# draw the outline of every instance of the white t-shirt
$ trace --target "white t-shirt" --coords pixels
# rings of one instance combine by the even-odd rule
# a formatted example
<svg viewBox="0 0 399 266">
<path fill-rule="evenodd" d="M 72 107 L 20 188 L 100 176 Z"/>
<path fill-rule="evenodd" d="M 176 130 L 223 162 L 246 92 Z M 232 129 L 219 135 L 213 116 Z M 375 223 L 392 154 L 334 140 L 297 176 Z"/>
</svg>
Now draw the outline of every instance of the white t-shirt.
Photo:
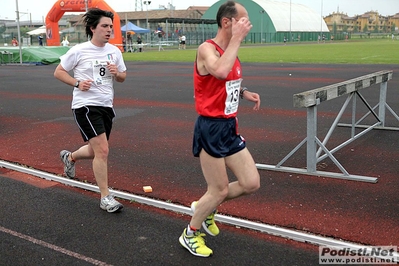
<svg viewBox="0 0 399 266">
<path fill-rule="evenodd" d="M 119 72 L 126 72 L 126 67 L 120 50 L 115 46 L 108 43 L 103 47 L 97 47 L 89 41 L 84 43 L 73 46 L 68 52 L 60 57 L 62 67 L 68 72 L 73 70 L 74 76 L 77 80 L 93 80 L 91 87 L 88 91 L 82 91 L 75 87 L 73 91 L 72 110 L 78 108 L 85 106 L 94 106 L 113 107 L 114 90 L 113 87 L 113 77 L 106 67 L 107 62 L 116 64 Z"/>
</svg>

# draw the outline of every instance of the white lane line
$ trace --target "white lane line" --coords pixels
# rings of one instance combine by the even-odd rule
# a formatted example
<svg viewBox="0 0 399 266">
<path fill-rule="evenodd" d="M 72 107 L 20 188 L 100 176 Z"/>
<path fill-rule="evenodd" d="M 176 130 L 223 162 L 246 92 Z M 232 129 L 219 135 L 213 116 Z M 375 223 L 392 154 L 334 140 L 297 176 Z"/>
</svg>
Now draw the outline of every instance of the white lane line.
<svg viewBox="0 0 399 266">
<path fill-rule="evenodd" d="M 45 247 L 64 254 L 84 261 L 90 263 L 94 265 L 105 266 L 110 266 L 110 264 L 91 258 L 69 250 L 63 248 L 46 242 L 17 232 L 0 226 L 0 231 L 13 236 L 26 240 L 37 245 Z"/>
</svg>

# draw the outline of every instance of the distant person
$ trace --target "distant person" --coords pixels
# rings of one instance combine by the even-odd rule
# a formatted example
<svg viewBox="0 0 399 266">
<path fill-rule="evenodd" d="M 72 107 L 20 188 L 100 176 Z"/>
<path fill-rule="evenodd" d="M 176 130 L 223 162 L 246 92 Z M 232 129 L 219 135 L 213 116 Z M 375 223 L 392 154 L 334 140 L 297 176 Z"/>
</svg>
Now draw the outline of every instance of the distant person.
<svg viewBox="0 0 399 266">
<path fill-rule="evenodd" d="M 138 51 L 141 52 L 142 52 L 142 48 L 143 48 L 141 36 L 140 35 L 137 37 Z"/>
<path fill-rule="evenodd" d="M 124 82 L 126 78 L 126 68 L 121 51 L 115 46 L 109 43 L 113 30 L 114 13 L 96 8 L 91 8 L 83 17 L 86 35 L 90 36 L 90 40 L 74 46 L 60 57 L 60 62 L 54 73 L 55 78 L 73 87 L 72 112 L 85 144 L 75 151 L 61 150 L 60 156 L 64 166 L 64 173 L 69 178 L 75 178 L 75 165 L 78 161 L 87 159 L 92 160 L 92 168 L 100 193 L 100 208 L 110 213 L 120 211 L 124 206 L 113 198 L 109 191 L 108 182 L 108 169 L 109 139 L 115 115 L 113 106 L 114 90 L 113 86 L 114 82 Z M 73 72 L 73 76 L 69 75 Z"/>
<path fill-rule="evenodd" d="M 163 28 L 159 25 L 158 24 L 157 30 L 158 38 L 162 38 L 164 34 Z"/>
<path fill-rule="evenodd" d="M 182 36 L 179 35 L 178 41 L 179 43 L 179 49 L 178 47 L 179 51 L 182 47 Z"/>
<path fill-rule="evenodd" d="M 129 31 L 127 34 L 127 50 L 131 52 L 132 52 L 132 35 Z"/>
<path fill-rule="evenodd" d="M 287 39 L 285 35 L 283 39 L 284 45 L 286 45 Z"/>
<path fill-rule="evenodd" d="M 394 33 L 392 33 L 392 40 L 394 40 Z"/>
<path fill-rule="evenodd" d="M 181 37 L 181 43 L 182 49 L 186 49 L 186 36 L 183 34 Z"/>
<path fill-rule="evenodd" d="M 65 36 L 62 41 L 61 44 L 63 46 L 69 46 L 69 41 L 68 41 L 66 36 Z"/>
<path fill-rule="evenodd" d="M 39 46 L 43 46 L 43 38 L 41 34 L 39 35 L 38 36 L 38 40 Z"/>
<path fill-rule="evenodd" d="M 126 52 L 126 40 L 124 36 L 122 34 L 122 41 L 123 51 Z"/>
<path fill-rule="evenodd" d="M 132 36 L 130 32 L 127 33 L 127 38 L 128 44 L 131 44 L 132 42 Z"/>
<path fill-rule="evenodd" d="M 12 42 L 12 46 L 16 47 L 16 46 L 20 45 L 19 44 L 17 40 L 16 37 L 13 37 L 11 44 Z"/>
</svg>

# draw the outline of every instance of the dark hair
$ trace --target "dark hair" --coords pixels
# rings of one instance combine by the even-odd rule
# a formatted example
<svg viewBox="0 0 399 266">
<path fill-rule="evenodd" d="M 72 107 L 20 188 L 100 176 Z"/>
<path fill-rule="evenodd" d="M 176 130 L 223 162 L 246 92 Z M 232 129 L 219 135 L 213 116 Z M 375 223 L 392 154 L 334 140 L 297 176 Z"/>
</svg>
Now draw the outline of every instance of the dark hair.
<svg viewBox="0 0 399 266">
<path fill-rule="evenodd" d="M 107 17 L 111 19 L 113 22 L 114 15 L 112 12 L 99 9 L 100 8 L 92 8 L 88 10 L 88 12 L 83 16 L 84 20 L 85 28 L 86 35 L 92 37 L 93 35 L 93 31 L 92 33 L 91 28 L 96 28 L 99 23 L 100 19 L 103 17 Z"/>
<path fill-rule="evenodd" d="M 221 5 L 217 13 L 217 17 L 216 18 L 219 29 L 220 28 L 222 27 L 221 22 L 222 18 L 225 17 L 230 18 L 230 19 L 236 16 L 238 12 L 237 13 L 236 5 L 235 7 L 236 3 L 235 1 L 227 1 L 227 2 Z"/>
</svg>

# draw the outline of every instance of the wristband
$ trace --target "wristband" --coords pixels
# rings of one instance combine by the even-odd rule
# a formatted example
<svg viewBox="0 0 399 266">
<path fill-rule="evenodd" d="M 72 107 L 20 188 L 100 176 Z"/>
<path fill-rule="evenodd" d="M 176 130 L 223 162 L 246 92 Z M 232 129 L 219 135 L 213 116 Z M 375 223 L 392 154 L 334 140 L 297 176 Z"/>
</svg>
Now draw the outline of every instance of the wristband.
<svg viewBox="0 0 399 266">
<path fill-rule="evenodd" d="M 242 91 L 241 89 L 240 94 L 241 99 L 243 99 L 243 93 L 247 90 L 249 90 L 245 87 L 242 87 Z"/>
<path fill-rule="evenodd" d="M 79 88 L 80 81 L 78 80 L 77 80 L 74 86 L 74 87 Z"/>
</svg>

